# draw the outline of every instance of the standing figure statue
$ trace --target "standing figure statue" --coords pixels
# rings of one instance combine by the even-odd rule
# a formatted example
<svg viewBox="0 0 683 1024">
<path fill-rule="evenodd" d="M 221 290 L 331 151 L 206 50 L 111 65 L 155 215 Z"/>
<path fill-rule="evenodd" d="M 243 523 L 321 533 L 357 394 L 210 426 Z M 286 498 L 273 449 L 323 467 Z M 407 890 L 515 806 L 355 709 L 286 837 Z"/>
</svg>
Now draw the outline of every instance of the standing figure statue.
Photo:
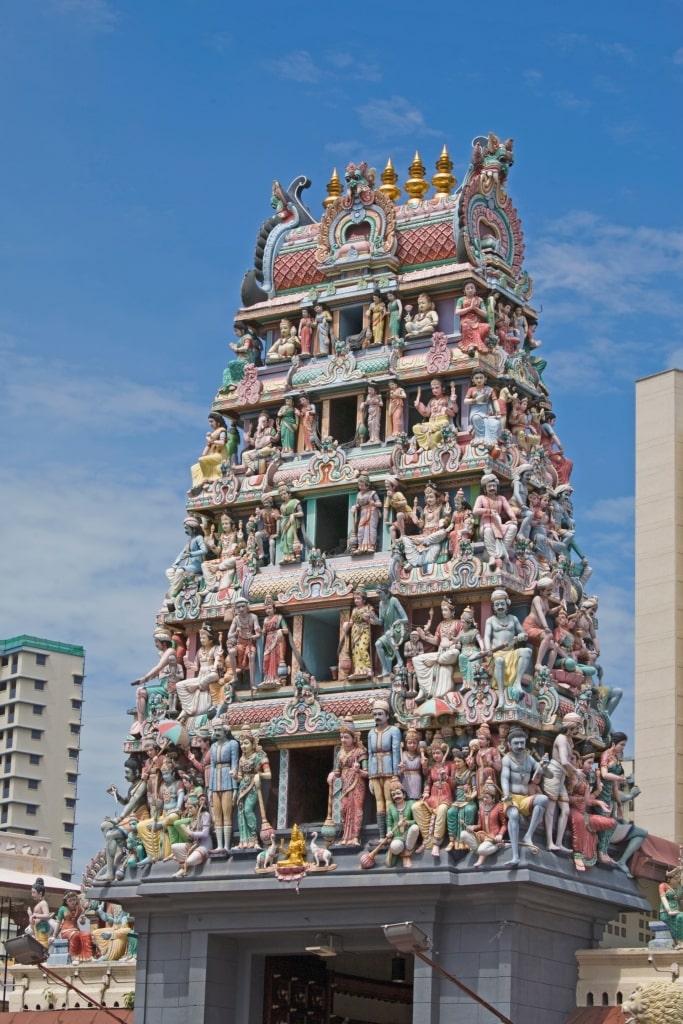
<svg viewBox="0 0 683 1024">
<path fill-rule="evenodd" d="M 573 468 L 573 462 L 564 456 L 564 449 L 554 429 L 556 414 L 548 409 L 540 426 L 540 442 L 556 472 L 558 484 L 569 484 L 570 479 Z"/>
<path fill-rule="evenodd" d="M 479 533 L 489 557 L 489 572 L 497 570 L 513 572 L 512 555 L 513 546 L 517 531 L 516 513 L 506 498 L 498 494 L 498 478 L 493 474 L 484 474 L 481 479 L 482 492 L 476 498 L 473 510 L 474 517 L 479 516 Z"/>
<path fill-rule="evenodd" d="M 682 870 L 680 866 L 667 870 L 665 882 L 659 884 L 660 909 L 658 918 L 668 926 L 675 948 L 683 948 L 683 895 Z"/>
<path fill-rule="evenodd" d="M 278 686 L 286 682 L 288 669 L 286 659 L 288 628 L 284 618 L 275 608 L 272 596 L 268 595 L 264 602 L 264 617 L 262 631 L 264 639 L 262 675 L 261 686 L 268 687 Z"/>
<path fill-rule="evenodd" d="M 255 735 L 249 730 L 245 730 L 240 733 L 239 742 L 241 753 L 236 774 L 238 784 L 236 807 L 240 841 L 237 849 L 250 849 L 259 848 L 259 816 L 262 825 L 266 820 L 263 784 L 271 780 L 271 772 L 267 756 L 258 744 Z"/>
<path fill-rule="evenodd" d="M 405 305 L 406 314 L 404 324 L 406 336 L 410 338 L 414 337 L 429 336 L 433 334 L 439 324 L 439 317 L 433 301 L 427 293 L 420 293 L 417 300 L 418 309 L 414 317 L 412 315 L 413 305 Z"/>
<path fill-rule="evenodd" d="M 358 478 L 358 490 L 356 502 L 352 507 L 352 514 L 354 526 L 354 533 L 357 539 L 354 553 L 370 553 L 376 551 L 377 547 L 379 522 L 382 503 L 376 491 L 371 489 L 370 479 L 367 474 L 361 473 Z"/>
<path fill-rule="evenodd" d="M 57 923 L 45 897 L 45 887 L 43 877 L 37 877 L 31 889 L 31 898 L 34 904 L 28 913 L 28 925 L 25 929 L 25 934 L 31 936 L 47 948 L 50 940 L 57 928 Z"/>
<path fill-rule="evenodd" d="M 298 334 L 301 347 L 301 355 L 309 358 L 312 354 L 312 350 L 313 330 L 315 326 L 315 322 L 312 311 L 310 307 L 303 307 L 301 317 L 298 328 Z"/>
<path fill-rule="evenodd" d="M 576 773 L 573 757 L 573 739 L 583 723 L 582 716 L 574 712 L 569 712 L 562 717 L 561 730 L 554 738 L 551 759 L 547 766 L 542 789 L 549 799 L 545 815 L 546 846 L 549 851 L 565 851 L 563 840 L 569 818 L 570 809 L 567 788 L 567 779 L 573 779 Z M 555 809 L 559 810 L 557 826 L 553 837 Z"/>
<path fill-rule="evenodd" d="M 276 546 L 280 513 L 274 506 L 274 499 L 272 495 L 264 495 L 261 507 L 255 510 L 258 522 L 257 537 L 260 537 L 260 543 L 265 557 L 270 565 L 276 565 Z"/>
<path fill-rule="evenodd" d="M 97 880 L 105 883 L 113 882 L 118 865 L 125 852 L 125 847 L 131 820 L 145 819 L 149 816 L 147 801 L 147 782 L 141 776 L 141 768 L 139 760 L 130 756 L 124 763 L 124 774 L 129 787 L 125 796 L 121 794 L 113 783 L 107 790 L 122 808 L 118 815 L 105 818 L 101 826 L 105 842 L 105 868 Z"/>
<path fill-rule="evenodd" d="M 166 605 L 173 605 L 175 599 L 182 589 L 186 581 L 201 575 L 201 566 L 208 552 L 200 521 L 195 516 L 187 516 L 183 522 L 185 533 L 188 538 L 186 543 L 171 567 L 165 573 L 170 585 L 166 600 Z"/>
<path fill-rule="evenodd" d="M 391 793 L 392 785 L 398 784 L 398 773 L 401 756 L 401 733 L 398 727 L 390 724 L 390 706 L 388 701 L 376 700 L 372 706 L 372 715 L 375 723 L 368 733 L 368 772 L 371 792 L 376 802 L 377 814 L 377 822 L 380 840 L 387 835 L 387 807 L 391 805 L 392 799 Z"/>
<path fill-rule="evenodd" d="M 434 742 L 427 752 L 430 758 L 430 763 L 426 776 L 422 799 L 415 804 L 413 813 L 425 842 L 425 848 L 431 848 L 434 858 L 440 857 L 440 848 L 446 833 L 448 811 L 454 799 L 455 791 L 453 780 L 453 763 L 445 761 L 448 750 L 447 745 Z"/>
<path fill-rule="evenodd" d="M 361 403 L 361 414 L 365 418 L 367 425 L 367 442 L 376 444 L 380 442 L 380 437 L 383 401 L 375 382 L 368 382 L 366 399 Z"/>
<path fill-rule="evenodd" d="M 430 382 L 432 397 L 426 405 L 421 401 L 421 387 L 418 388 L 414 406 L 423 417 L 428 417 L 427 421 L 413 426 L 413 433 L 419 448 L 426 450 L 432 450 L 442 443 L 442 434 L 443 428 L 451 424 L 458 411 L 455 383 L 451 381 L 450 396 L 446 395 L 442 382 L 435 378 Z"/>
<path fill-rule="evenodd" d="M 315 354 L 326 356 L 330 355 L 332 336 L 332 315 L 322 303 L 316 303 L 315 308 L 316 342 Z"/>
<path fill-rule="evenodd" d="M 519 815 L 531 819 L 526 834 L 526 845 L 531 845 L 535 831 L 547 807 L 548 799 L 546 795 L 530 791 L 530 786 L 547 774 L 546 764 L 535 759 L 527 749 L 527 735 L 521 727 L 513 725 L 508 734 L 509 751 L 502 757 L 501 781 L 502 801 L 505 806 L 512 852 L 511 866 L 519 865 Z"/>
<path fill-rule="evenodd" d="M 365 320 L 372 339 L 372 344 L 377 345 L 382 345 L 384 341 L 385 322 L 388 315 L 387 307 L 379 290 L 375 290 L 372 294 L 372 301 L 365 313 Z"/>
<path fill-rule="evenodd" d="M 342 639 L 340 645 L 340 651 L 346 637 L 350 639 L 350 654 L 352 665 L 352 679 L 363 679 L 372 677 L 371 637 L 371 627 L 381 623 L 367 599 L 365 587 L 360 586 L 354 591 L 353 604 L 348 621 L 342 626 Z"/>
<path fill-rule="evenodd" d="M 240 746 L 223 720 L 217 718 L 212 725 L 208 787 L 208 791 L 218 851 L 228 851 L 232 846 L 233 808 L 234 796 L 238 785 L 237 781 L 240 753 Z"/>
<path fill-rule="evenodd" d="M 395 661 L 402 668 L 404 664 L 400 648 L 408 636 L 409 628 L 409 623 L 407 614 L 397 597 L 391 594 L 390 588 L 387 583 L 378 584 L 378 590 L 380 597 L 380 602 L 378 611 L 379 619 L 384 630 L 383 634 L 375 643 L 375 647 L 382 670 L 382 674 L 384 678 L 390 677 Z"/>
<path fill-rule="evenodd" d="M 455 313 L 460 319 L 461 338 L 457 346 L 471 358 L 477 354 L 488 354 L 490 350 L 488 343 L 490 328 L 485 302 L 477 295 L 475 283 L 470 281 L 465 284 L 464 295 L 457 300 Z"/>
<path fill-rule="evenodd" d="M 405 408 L 407 400 L 407 395 L 404 389 L 400 387 L 397 380 L 393 379 L 389 381 L 388 407 L 390 426 L 390 438 L 395 438 L 404 432 L 404 426 Z"/>
<path fill-rule="evenodd" d="M 523 676 L 531 669 L 532 649 L 526 646 L 515 646 L 525 642 L 527 638 L 519 619 L 509 612 L 510 600 L 505 590 L 497 589 L 492 592 L 491 599 L 493 612 L 486 622 L 484 638 L 486 653 L 491 655 L 493 663 L 493 675 L 501 698 L 506 690 L 510 699 L 517 701 L 524 695 L 522 684 Z"/>
<path fill-rule="evenodd" d="M 300 411 L 294 406 L 294 400 L 292 396 L 287 396 L 284 403 L 279 409 L 277 415 L 277 430 L 279 431 L 281 442 L 281 449 L 283 454 L 291 454 L 295 451 L 298 426 L 298 421 L 301 415 Z"/>
<path fill-rule="evenodd" d="M 336 757 L 334 767 L 327 779 L 332 798 L 336 782 L 341 781 L 341 815 L 342 835 L 337 845 L 355 847 L 360 846 L 360 834 L 362 826 L 364 803 L 367 786 L 368 770 L 367 752 L 360 739 L 360 735 L 354 724 L 352 719 L 345 719 L 340 728 L 340 749 Z"/>
<path fill-rule="evenodd" d="M 551 595 L 554 588 L 554 581 L 550 576 L 539 577 L 536 583 L 536 594 L 532 600 L 530 611 L 523 621 L 522 626 L 530 642 L 536 650 L 536 660 L 535 667 L 538 671 L 545 663 L 548 669 L 552 669 L 558 656 L 562 649 L 555 641 L 547 617 L 551 612 L 557 610 L 559 603 L 552 600 Z M 547 657 L 547 663 L 543 660 Z"/>
<path fill-rule="evenodd" d="M 484 649 L 483 641 L 475 621 L 474 613 L 471 607 L 467 606 L 460 615 L 460 627 L 457 637 L 460 648 L 460 652 L 458 656 L 458 664 L 463 682 L 462 687 L 463 691 L 475 688 L 475 668 L 481 664 L 481 656 Z"/>
<path fill-rule="evenodd" d="M 221 479 L 221 464 L 228 461 L 227 436 L 227 427 L 225 419 L 218 413 L 212 411 L 208 418 L 210 428 L 206 435 L 206 443 L 197 464 L 193 465 L 191 471 L 193 489 L 201 489 L 204 483 Z"/>
<path fill-rule="evenodd" d="M 242 596 L 235 601 L 235 606 L 234 616 L 228 632 L 227 642 L 228 646 L 228 658 L 233 676 L 233 680 L 237 680 L 238 673 L 242 674 L 248 670 L 250 678 L 250 685 L 253 689 L 256 682 L 256 642 L 262 632 L 256 615 L 249 610 L 248 599 Z"/>
<path fill-rule="evenodd" d="M 300 407 L 299 430 L 299 437 L 300 441 L 299 446 L 301 452 L 309 452 L 314 450 L 317 442 L 317 413 L 315 407 L 306 396 L 301 396 L 299 403 Z"/>
<path fill-rule="evenodd" d="M 302 505 L 298 499 L 293 496 L 287 484 L 283 480 L 278 487 L 278 493 L 281 500 L 278 523 L 278 532 L 280 547 L 281 564 L 287 564 L 301 561 L 303 546 L 299 539 L 298 532 L 304 516 Z"/>
<path fill-rule="evenodd" d="M 403 310 L 403 306 L 401 300 L 395 292 L 389 291 L 386 298 L 386 305 L 388 316 L 388 342 L 395 342 L 399 340 L 401 336 L 401 321 Z"/>
</svg>

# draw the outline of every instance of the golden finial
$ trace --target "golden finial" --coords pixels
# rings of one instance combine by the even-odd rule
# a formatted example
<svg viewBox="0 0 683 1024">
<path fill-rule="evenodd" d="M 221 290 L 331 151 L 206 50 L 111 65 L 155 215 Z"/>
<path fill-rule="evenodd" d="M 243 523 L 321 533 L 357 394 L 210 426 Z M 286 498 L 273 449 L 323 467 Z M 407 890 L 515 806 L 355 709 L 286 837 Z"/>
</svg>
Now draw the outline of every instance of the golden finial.
<svg viewBox="0 0 683 1024">
<path fill-rule="evenodd" d="M 322 205 L 325 209 L 332 204 L 336 198 L 342 195 L 343 187 L 336 168 L 334 168 L 331 178 L 326 187 L 328 195 L 323 201 Z"/>
<path fill-rule="evenodd" d="M 447 149 L 446 145 L 444 145 L 442 152 L 435 165 L 437 172 L 431 179 L 431 184 L 435 187 L 435 196 L 448 196 L 457 183 L 456 179 L 452 172 L 454 166 Z"/>
<path fill-rule="evenodd" d="M 397 186 L 398 176 L 394 168 L 391 158 L 389 156 L 384 170 L 381 175 L 382 184 L 378 190 L 384 193 L 390 199 L 396 203 L 401 194 L 401 189 Z"/>
<path fill-rule="evenodd" d="M 426 170 L 421 160 L 420 154 L 417 150 L 409 169 L 409 178 L 403 185 L 411 200 L 420 201 L 429 189 L 429 183 L 425 180 Z"/>
</svg>

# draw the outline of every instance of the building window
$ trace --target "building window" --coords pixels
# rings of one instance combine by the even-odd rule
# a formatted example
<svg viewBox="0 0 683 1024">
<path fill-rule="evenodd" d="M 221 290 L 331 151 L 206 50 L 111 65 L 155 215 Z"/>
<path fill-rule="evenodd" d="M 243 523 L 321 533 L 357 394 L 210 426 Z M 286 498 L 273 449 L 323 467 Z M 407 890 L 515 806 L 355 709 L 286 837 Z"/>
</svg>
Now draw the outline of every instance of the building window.
<svg viewBox="0 0 683 1024">
<path fill-rule="evenodd" d="M 71 722 L 70 727 L 70 732 L 75 735 L 79 735 L 80 731 L 80 725 Z"/>
<path fill-rule="evenodd" d="M 46 680 L 34 680 L 34 686 L 35 690 L 40 691 L 44 691 L 46 684 Z"/>
<path fill-rule="evenodd" d="M 7 720 L 9 724 L 10 724 L 14 723 L 15 719 L 15 710 L 13 707 L 8 710 L 7 716 Z"/>
<path fill-rule="evenodd" d="M 73 676 L 73 680 L 75 685 L 82 685 L 84 677 L 82 675 L 78 675 L 74 674 Z"/>
<path fill-rule="evenodd" d="M 3 656 L 1 662 L 2 667 L 8 666 L 9 662 L 9 657 L 7 656 Z"/>
<path fill-rule="evenodd" d="M 42 666 L 46 665 L 47 661 L 47 655 L 40 653 L 36 655 L 36 664 Z"/>
<path fill-rule="evenodd" d="M 73 851 L 69 848 L 62 848 L 62 857 L 66 859 L 71 859 L 73 855 Z"/>
<path fill-rule="evenodd" d="M 18 670 L 18 655 L 13 655 L 11 665 L 11 672 L 15 674 Z"/>
<path fill-rule="evenodd" d="M 16 682 L 12 681 L 10 684 L 9 694 L 9 698 L 12 699 L 16 697 Z"/>
<path fill-rule="evenodd" d="M 72 785 L 76 785 L 77 783 L 77 775 L 72 773 L 67 773 L 67 782 Z"/>
<path fill-rule="evenodd" d="M 38 805 L 27 804 L 26 807 L 26 813 L 29 815 L 37 815 Z"/>
<path fill-rule="evenodd" d="M 8 820 L 8 810 L 4 806 L 0 812 L 0 823 L 5 824 Z"/>
<path fill-rule="evenodd" d="M 72 699 L 71 702 L 71 706 L 73 710 L 80 710 L 82 706 L 82 701 L 78 699 Z"/>
<path fill-rule="evenodd" d="M 6 734 L 6 748 L 12 747 L 13 743 L 13 730 L 9 729 Z"/>
<path fill-rule="evenodd" d="M 69 834 L 74 832 L 74 824 L 69 822 L 65 822 L 64 825 L 64 832 Z"/>
<path fill-rule="evenodd" d="M 7 774 L 11 772 L 12 765 L 11 762 L 11 758 L 10 760 L 6 760 L 4 767 L 4 773 Z"/>
<path fill-rule="evenodd" d="M 43 730 L 37 729 L 31 729 L 30 733 L 31 739 L 36 740 L 41 740 L 43 734 Z"/>
<path fill-rule="evenodd" d="M 7 681 L 0 683 L 0 691 L 4 692 L 5 691 L 7 690 Z"/>
<path fill-rule="evenodd" d="M 65 799 L 65 804 L 67 808 L 75 808 L 76 804 L 76 800 L 74 798 L 68 797 L 66 798 Z"/>
<path fill-rule="evenodd" d="M 8 798 L 10 794 L 10 780 L 5 780 L 3 784 L 3 798 Z"/>
<path fill-rule="evenodd" d="M 36 715 L 41 715 L 43 714 L 44 706 L 34 704 L 32 707 L 33 714 Z"/>
<path fill-rule="evenodd" d="M 39 765 L 42 757 L 42 755 L 31 753 L 29 756 L 29 763 L 33 765 Z"/>
<path fill-rule="evenodd" d="M 39 780 L 33 779 L 28 779 L 28 789 L 33 790 L 37 790 L 39 787 Z"/>
<path fill-rule="evenodd" d="M 79 752 L 78 748 L 68 748 L 68 756 L 73 759 L 78 759 L 79 753 Z"/>
</svg>

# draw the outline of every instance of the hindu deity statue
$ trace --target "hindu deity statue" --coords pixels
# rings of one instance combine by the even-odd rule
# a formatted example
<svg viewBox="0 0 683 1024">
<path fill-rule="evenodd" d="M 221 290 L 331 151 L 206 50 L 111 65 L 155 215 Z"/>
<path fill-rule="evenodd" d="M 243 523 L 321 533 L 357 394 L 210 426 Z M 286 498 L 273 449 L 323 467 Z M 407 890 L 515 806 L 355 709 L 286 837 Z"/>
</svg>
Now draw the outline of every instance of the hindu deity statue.
<svg viewBox="0 0 683 1024">
<path fill-rule="evenodd" d="M 271 772 L 267 756 L 258 744 L 255 735 L 249 730 L 245 730 L 240 733 L 239 742 L 241 753 L 236 774 L 238 785 L 236 804 L 238 826 L 240 840 L 237 849 L 251 849 L 260 847 L 258 834 L 259 826 L 259 811 L 261 822 L 266 819 L 263 784 L 271 780 Z"/>
<path fill-rule="evenodd" d="M 221 464 L 228 461 L 227 434 L 227 425 L 225 420 L 219 413 L 211 412 L 208 418 L 210 428 L 206 435 L 206 443 L 197 463 L 191 468 L 192 482 L 192 488 L 199 490 L 205 483 L 221 479 Z"/>
<path fill-rule="evenodd" d="M 284 403 L 279 409 L 277 413 L 276 427 L 279 432 L 281 443 L 281 449 L 283 454 L 291 454 L 295 451 L 298 426 L 298 421 L 301 415 L 300 411 L 294 404 L 294 400 L 292 396 L 287 396 Z"/>
<path fill-rule="evenodd" d="M 464 295 L 457 300 L 456 307 L 456 314 L 460 319 L 461 338 L 458 343 L 458 347 L 470 357 L 478 354 L 488 354 L 490 349 L 487 343 L 490 331 L 488 315 L 484 301 L 477 295 L 475 283 L 471 281 L 465 284 Z"/>
<path fill-rule="evenodd" d="M 425 627 L 418 627 L 417 632 L 422 640 L 436 647 L 436 651 L 418 655 L 413 658 L 413 665 L 422 698 L 444 697 L 454 689 L 453 670 L 458 661 L 460 646 L 458 638 L 460 626 L 454 615 L 454 605 L 447 597 L 441 603 L 442 620 L 431 633 L 432 611 Z"/>
<path fill-rule="evenodd" d="M 341 782 L 341 815 L 342 835 L 338 842 L 342 846 L 359 847 L 368 774 L 367 752 L 361 741 L 359 732 L 355 727 L 352 719 L 345 719 L 340 728 L 340 749 L 337 754 L 334 767 L 327 780 L 332 792 L 336 789 L 337 783 Z"/>
<path fill-rule="evenodd" d="M 481 485 L 483 492 L 476 498 L 472 514 L 479 517 L 479 533 L 489 557 L 489 571 L 494 572 L 496 568 L 500 570 L 513 571 L 513 546 L 517 531 L 516 513 L 506 498 L 498 493 L 498 481 L 495 475 L 487 473 L 482 476 Z"/>
<path fill-rule="evenodd" d="M 285 620 L 280 613 L 276 611 L 272 596 L 268 595 L 264 603 L 264 617 L 262 627 L 262 632 L 264 639 L 262 680 L 260 685 L 264 687 L 278 686 L 286 682 L 288 670 L 286 660 L 287 639 L 289 632 Z"/>
<path fill-rule="evenodd" d="M 355 548 L 356 554 L 374 552 L 377 548 L 379 522 L 382 503 L 376 491 L 372 490 L 369 475 L 362 473 L 358 478 L 358 490 L 356 502 L 352 508 L 354 531 L 357 541 Z"/>
<path fill-rule="evenodd" d="M 366 397 L 361 404 L 361 413 L 366 423 L 367 435 L 367 442 L 376 444 L 380 442 L 381 423 L 382 415 L 383 401 L 375 382 L 369 382 Z"/>
<path fill-rule="evenodd" d="M 519 700 L 523 694 L 522 679 L 531 668 L 532 650 L 529 646 L 520 646 L 526 643 L 527 637 L 518 618 L 509 612 L 510 600 L 506 591 L 501 589 L 495 589 L 491 595 L 493 613 L 486 621 L 484 640 L 486 649 L 491 655 L 493 667 L 493 676 L 498 687 L 499 693 L 503 694 L 506 688 L 510 699 Z"/>
<path fill-rule="evenodd" d="M 234 326 L 234 331 L 238 341 L 229 344 L 229 346 L 235 354 L 235 358 L 228 365 L 224 371 L 223 378 L 223 387 L 232 391 L 236 389 L 238 384 L 244 377 L 246 364 L 259 364 L 261 351 L 260 344 L 253 327 L 239 320 Z"/>
<path fill-rule="evenodd" d="M 273 342 L 266 358 L 266 363 L 271 363 L 286 360 L 290 360 L 293 356 L 298 354 L 301 348 L 301 343 L 295 327 L 288 318 L 283 318 L 280 323 L 280 338 Z"/>
<path fill-rule="evenodd" d="M 405 334 L 409 338 L 413 338 L 432 335 L 438 326 L 439 318 L 433 301 L 427 293 L 421 293 L 417 299 L 418 309 L 413 317 L 412 312 L 414 306 L 406 304 L 405 309 L 406 313 L 404 321 Z"/>
<path fill-rule="evenodd" d="M 393 379 L 389 381 L 388 407 L 391 437 L 394 438 L 403 433 L 404 429 L 405 408 L 407 400 L 407 396 L 405 391 L 399 384 L 397 380 Z"/>
<path fill-rule="evenodd" d="M 281 564 L 286 564 L 301 561 L 303 546 L 299 539 L 298 532 L 304 515 L 302 506 L 298 499 L 293 496 L 287 484 L 283 481 L 278 487 L 278 493 L 281 501 L 278 522 L 278 534 L 280 545 Z"/>
<path fill-rule="evenodd" d="M 342 644 L 345 637 L 349 638 L 352 669 L 351 679 L 357 679 L 371 677 L 372 673 L 371 638 L 371 630 L 373 625 L 379 625 L 380 621 L 367 599 L 366 589 L 360 585 L 354 592 L 353 605 L 348 621 L 342 626 Z"/>
<path fill-rule="evenodd" d="M 188 722 L 195 728 L 199 727 L 202 723 L 201 719 L 205 716 L 213 704 L 220 704 L 223 696 L 222 689 L 217 683 L 222 672 L 222 653 L 220 647 L 216 642 L 211 625 L 206 622 L 201 628 L 199 634 L 199 646 L 195 660 L 185 657 L 185 667 L 195 673 L 194 677 L 181 680 L 176 684 L 176 690 L 181 709 L 180 720 Z"/>
<path fill-rule="evenodd" d="M 458 411 L 457 399 L 454 382 L 451 383 L 450 394 L 446 395 L 442 382 L 435 378 L 431 383 L 432 397 L 426 405 L 421 400 L 421 388 L 418 388 L 414 406 L 422 416 L 427 418 L 425 422 L 413 426 L 413 433 L 419 448 L 430 450 L 442 443 L 442 428 L 451 424 Z"/>
</svg>

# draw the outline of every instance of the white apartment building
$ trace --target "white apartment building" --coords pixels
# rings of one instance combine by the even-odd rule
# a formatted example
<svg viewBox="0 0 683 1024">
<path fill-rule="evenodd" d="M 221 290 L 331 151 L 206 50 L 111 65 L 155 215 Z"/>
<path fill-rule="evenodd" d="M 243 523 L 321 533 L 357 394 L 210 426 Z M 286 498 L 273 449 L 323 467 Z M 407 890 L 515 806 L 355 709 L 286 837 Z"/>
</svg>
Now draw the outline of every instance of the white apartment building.
<svg viewBox="0 0 683 1024">
<path fill-rule="evenodd" d="M 52 841 L 53 874 L 67 881 L 71 881 L 76 809 L 84 672 L 84 648 L 77 646 L 23 635 L 0 641 L 0 831 L 47 837 Z"/>
</svg>

